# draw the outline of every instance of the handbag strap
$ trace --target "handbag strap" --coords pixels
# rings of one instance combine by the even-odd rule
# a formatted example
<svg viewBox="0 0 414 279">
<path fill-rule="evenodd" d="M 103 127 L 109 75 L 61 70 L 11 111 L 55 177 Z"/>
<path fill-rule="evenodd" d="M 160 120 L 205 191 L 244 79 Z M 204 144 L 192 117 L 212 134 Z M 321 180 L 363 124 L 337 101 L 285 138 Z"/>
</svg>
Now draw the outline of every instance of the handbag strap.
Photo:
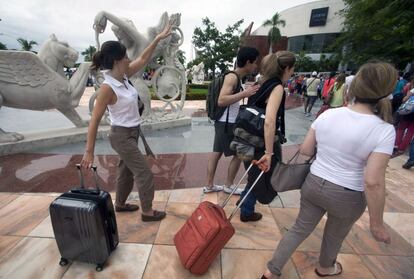
<svg viewBox="0 0 414 279">
<path fill-rule="evenodd" d="M 270 92 L 268 91 L 272 91 L 274 88 L 275 87 L 279 84 L 280 84 L 282 83 L 278 80 L 276 81 L 275 81 L 268 86 L 261 94 L 255 101 L 254 99 L 254 102 L 249 105 L 253 105 L 252 106 L 254 105 L 265 96 Z"/>
<path fill-rule="evenodd" d="M 298 149 L 295 154 L 294 154 L 290 160 L 288 160 L 287 164 L 289 164 L 294 160 L 295 163 L 297 159 L 298 158 L 300 153 L 300 149 Z M 315 152 L 309 159 L 304 162 L 309 163 L 315 158 L 316 154 L 316 149 Z"/>
</svg>

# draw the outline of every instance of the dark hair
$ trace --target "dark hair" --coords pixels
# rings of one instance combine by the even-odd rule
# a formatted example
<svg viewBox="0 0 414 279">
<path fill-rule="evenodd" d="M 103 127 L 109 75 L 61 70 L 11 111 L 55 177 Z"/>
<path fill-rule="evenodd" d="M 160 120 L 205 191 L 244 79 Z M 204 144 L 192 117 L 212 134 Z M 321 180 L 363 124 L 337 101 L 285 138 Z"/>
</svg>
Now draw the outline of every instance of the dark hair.
<svg viewBox="0 0 414 279">
<path fill-rule="evenodd" d="M 256 60 L 259 55 L 259 51 L 255 48 L 249 47 L 241 47 L 238 52 L 236 62 L 236 66 L 242 68 L 240 67 L 244 67 L 247 64 L 248 60 L 251 64 L 252 63 Z"/>
<path fill-rule="evenodd" d="M 91 68 L 94 70 L 101 69 L 112 69 L 114 64 L 114 60 L 120 60 L 124 58 L 126 54 L 126 48 L 120 42 L 116 41 L 107 41 L 101 45 L 101 50 L 94 54 L 92 58 L 92 64 Z"/>
</svg>

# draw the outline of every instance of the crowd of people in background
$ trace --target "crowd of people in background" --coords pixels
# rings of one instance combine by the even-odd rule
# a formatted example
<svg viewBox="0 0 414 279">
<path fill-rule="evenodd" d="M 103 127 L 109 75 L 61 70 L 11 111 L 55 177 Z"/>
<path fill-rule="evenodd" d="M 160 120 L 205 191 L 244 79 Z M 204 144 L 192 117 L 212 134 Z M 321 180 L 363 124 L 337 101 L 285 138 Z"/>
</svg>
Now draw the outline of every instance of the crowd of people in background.
<svg viewBox="0 0 414 279">
<path fill-rule="evenodd" d="M 320 99 L 323 103 L 320 111 L 316 114 L 317 118 L 322 113 L 328 109 L 346 106 L 352 101 L 349 95 L 349 88 L 355 75 L 355 71 L 342 72 L 318 73 L 314 71 L 310 74 L 293 74 L 286 84 L 288 95 L 304 98 L 304 115 L 307 117 L 313 116 L 311 112 L 316 100 Z M 414 113 L 406 115 L 399 115 L 398 108 L 412 96 L 414 95 L 414 74 L 400 72 L 395 88 L 389 97 L 392 105 L 393 124 L 396 130 L 396 139 L 394 148 L 393 157 L 403 154 L 410 148 L 410 154 L 412 154 L 404 167 L 408 169 L 414 166 L 414 150 L 414 133 Z"/>
</svg>

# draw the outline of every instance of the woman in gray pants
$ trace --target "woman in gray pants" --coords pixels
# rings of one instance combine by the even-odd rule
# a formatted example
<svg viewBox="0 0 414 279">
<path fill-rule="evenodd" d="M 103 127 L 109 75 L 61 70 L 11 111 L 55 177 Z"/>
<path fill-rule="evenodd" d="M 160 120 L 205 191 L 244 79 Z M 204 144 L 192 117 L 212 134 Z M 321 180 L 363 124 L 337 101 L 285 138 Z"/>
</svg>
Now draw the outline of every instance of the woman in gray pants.
<svg viewBox="0 0 414 279">
<path fill-rule="evenodd" d="M 343 241 L 354 224 L 364 212 L 367 204 L 369 212 L 371 233 L 376 240 L 381 242 L 390 243 L 390 237 L 383 223 L 383 214 L 385 199 L 385 171 L 392 151 L 395 138 L 395 131 L 392 125 L 391 105 L 387 97 L 395 87 L 398 72 L 388 63 L 376 62 L 366 64 L 361 67 L 351 84 L 349 91 L 355 102 L 350 106 L 332 109 L 324 113 L 313 123 L 300 148 L 301 154 L 312 156 L 317 146 L 316 160 L 312 164 L 310 173 L 301 188 L 301 197 L 299 214 L 293 227 L 284 235 L 267 267 L 262 278 L 271 279 L 280 278 L 282 269 L 294 251 L 312 232 L 326 212 L 327 218 L 323 237 L 318 265 L 315 269 L 315 273 L 319 276 L 328 276 L 342 274 L 342 266 L 336 259 Z"/>
<path fill-rule="evenodd" d="M 110 141 L 112 147 L 120 157 L 118 171 L 115 208 L 116 211 L 134 211 L 139 209 L 137 205 L 125 203 L 136 181 L 142 208 L 141 220 L 145 222 L 150 221 L 158 221 L 166 217 L 166 212 L 153 210 L 152 205 L 154 194 L 153 175 L 144 157 L 138 148 L 139 127 L 141 120 L 138 105 L 138 92 L 127 79 L 135 74 L 148 63 L 159 41 L 165 38 L 171 34 L 171 24 L 167 24 L 163 31 L 145 48 L 138 58 L 132 61 L 128 57 L 126 47 L 117 41 L 108 41 L 103 44 L 100 51 L 94 54 L 92 67 L 98 70 L 101 68 L 105 70 L 104 75 L 105 79 L 98 92 L 96 102 L 89 125 L 86 148 L 81 164 L 83 167 L 90 168 L 94 159 L 94 149 L 98 125 L 106 109 L 108 109 L 111 122 Z"/>
</svg>

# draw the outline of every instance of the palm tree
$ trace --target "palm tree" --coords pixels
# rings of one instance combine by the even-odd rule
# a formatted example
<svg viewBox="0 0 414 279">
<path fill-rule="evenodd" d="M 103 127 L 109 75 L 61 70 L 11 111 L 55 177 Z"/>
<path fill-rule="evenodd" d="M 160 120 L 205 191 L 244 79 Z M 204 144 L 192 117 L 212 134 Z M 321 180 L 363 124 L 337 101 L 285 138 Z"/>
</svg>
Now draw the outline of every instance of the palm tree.
<svg viewBox="0 0 414 279">
<path fill-rule="evenodd" d="M 0 42 L 0 50 L 7 50 L 7 46 L 4 44 Z"/>
<path fill-rule="evenodd" d="M 80 53 L 84 56 L 84 61 L 87 62 L 92 61 L 93 54 L 96 52 L 96 47 L 92 46 L 90 46 L 84 51 Z"/>
<path fill-rule="evenodd" d="M 33 46 L 38 44 L 37 42 L 32 40 L 30 41 L 26 40 L 22 38 L 18 38 L 17 40 L 18 42 L 21 46 L 23 51 L 32 51 L 33 47 Z"/>
<path fill-rule="evenodd" d="M 279 30 L 278 26 L 283 26 L 283 28 L 286 24 L 285 20 L 284 20 L 280 18 L 280 15 L 277 11 L 272 17 L 271 19 L 266 20 L 263 24 L 263 26 L 271 26 L 271 27 L 268 33 L 269 53 L 273 53 L 272 45 L 280 40 L 281 36 L 280 30 Z"/>
</svg>

